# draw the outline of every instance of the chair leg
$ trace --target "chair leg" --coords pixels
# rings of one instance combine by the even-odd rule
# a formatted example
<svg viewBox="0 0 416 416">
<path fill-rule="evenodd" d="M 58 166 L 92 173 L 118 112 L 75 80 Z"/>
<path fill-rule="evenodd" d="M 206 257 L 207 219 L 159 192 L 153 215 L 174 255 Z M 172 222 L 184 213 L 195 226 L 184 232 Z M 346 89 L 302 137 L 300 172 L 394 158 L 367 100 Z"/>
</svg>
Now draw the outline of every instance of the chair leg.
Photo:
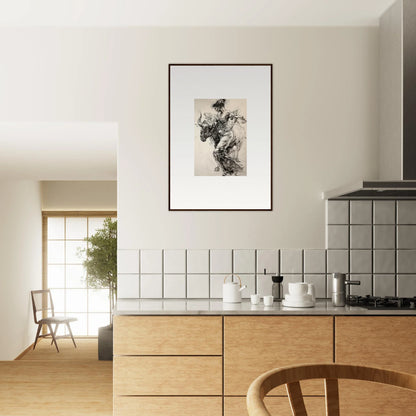
<svg viewBox="0 0 416 416">
<path fill-rule="evenodd" d="M 77 346 L 75 342 L 69 322 L 66 323 L 68 329 L 73 342 L 75 348 L 77 348 Z"/>
<path fill-rule="evenodd" d="M 56 338 L 57 330 L 59 326 L 59 323 L 57 323 L 55 327 L 54 333 L 54 337 Z M 54 341 L 52 338 L 51 345 L 52 345 Z"/>
<path fill-rule="evenodd" d="M 59 348 L 58 348 L 54 333 L 52 329 L 52 325 L 50 324 L 48 324 L 49 329 L 52 336 L 52 339 L 55 344 L 55 346 L 57 350 L 58 354 L 59 352 Z"/>
<path fill-rule="evenodd" d="M 38 327 L 36 335 L 35 340 L 33 347 L 33 351 L 35 349 L 37 342 L 37 341 L 39 337 L 40 332 L 42 327 L 42 324 L 38 324 Z"/>
</svg>

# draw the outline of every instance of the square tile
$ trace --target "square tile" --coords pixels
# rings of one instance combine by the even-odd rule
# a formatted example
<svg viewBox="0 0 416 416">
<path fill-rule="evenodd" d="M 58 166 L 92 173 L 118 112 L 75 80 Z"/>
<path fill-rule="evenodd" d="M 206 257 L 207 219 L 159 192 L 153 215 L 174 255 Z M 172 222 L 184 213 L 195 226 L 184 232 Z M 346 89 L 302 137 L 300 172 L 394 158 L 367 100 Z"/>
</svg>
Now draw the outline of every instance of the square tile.
<svg viewBox="0 0 416 416">
<path fill-rule="evenodd" d="M 265 275 L 261 274 L 263 275 L 257 275 L 257 293 L 261 296 L 272 295 L 272 280 L 271 275 Z"/>
<path fill-rule="evenodd" d="M 279 270 L 278 267 L 279 251 L 277 250 L 264 249 L 257 250 L 257 274 L 277 274 Z"/>
<path fill-rule="evenodd" d="M 374 273 L 381 274 L 395 273 L 395 257 L 396 253 L 395 250 L 375 250 L 373 253 L 373 261 Z"/>
<path fill-rule="evenodd" d="M 186 271 L 186 254 L 185 250 L 164 250 L 164 273 L 171 274 L 184 274 Z"/>
<path fill-rule="evenodd" d="M 374 201 L 373 206 L 373 224 L 395 224 L 395 201 Z"/>
<path fill-rule="evenodd" d="M 185 274 L 172 274 L 174 275 L 164 274 L 164 298 L 186 298 L 186 279 Z"/>
<path fill-rule="evenodd" d="M 326 250 L 320 249 L 304 249 L 304 272 L 308 274 L 317 273 L 325 274 L 326 270 Z"/>
<path fill-rule="evenodd" d="M 209 250 L 187 250 L 187 274 L 200 274 L 209 273 Z"/>
<path fill-rule="evenodd" d="M 372 227 L 365 225 L 352 225 L 350 228 L 350 248 L 355 249 L 372 249 Z"/>
<path fill-rule="evenodd" d="M 193 298 L 197 299 L 198 298 L 209 298 L 209 278 L 208 274 L 199 274 L 195 275 L 187 275 L 187 297 L 192 299 Z"/>
<path fill-rule="evenodd" d="M 360 281 L 360 285 L 349 285 L 349 293 L 352 295 L 364 296 L 368 295 L 372 295 L 372 275 L 359 274 L 357 275 L 351 276 L 350 280 L 356 281 Z"/>
<path fill-rule="evenodd" d="M 416 224 L 416 201 L 397 201 L 397 223 L 400 224 Z"/>
<path fill-rule="evenodd" d="M 363 274 L 372 273 L 372 250 L 351 250 L 350 255 L 350 273 Z"/>
<path fill-rule="evenodd" d="M 117 270 L 120 275 L 124 273 L 129 274 L 139 274 L 139 250 L 117 250 Z"/>
<path fill-rule="evenodd" d="M 232 273 L 232 250 L 227 249 L 223 250 L 210 250 L 210 274 Z"/>
<path fill-rule="evenodd" d="M 158 275 L 141 275 L 140 282 L 140 298 L 162 298 L 162 275 Z"/>
<path fill-rule="evenodd" d="M 250 295 L 256 293 L 256 279 L 254 274 L 251 274 L 247 275 L 239 275 L 242 281 L 242 286 L 246 285 L 248 287 L 242 291 L 242 298 L 250 298 Z"/>
<path fill-rule="evenodd" d="M 397 253 L 397 272 L 400 273 L 416 273 L 416 250 L 398 250 Z"/>
<path fill-rule="evenodd" d="M 349 254 L 348 250 L 327 250 L 327 273 L 349 273 L 348 259 L 349 261 Z"/>
<path fill-rule="evenodd" d="M 285 275 L 283 281 L 283 296 L 284 296 L 289 293 L 288 284 L 290 283 L 301 282 L 303 281 L 302 276 L 303 275 Z"/>
<path fill-rule="evenodd" d="M 397 248 L 400 249 L 416 249 L 416 225 L 399 225 L 401 226 L 397 226 Z"/>
<path fill-rule="evenodd" d="M 349 201 L 327 201 L 327 224 L 348 224 L 349 220 Z"/>
<path fill-rule="evenodd" d="M 157 274 L 162 273 L 162 250 L 141 250 L 140 253 L 141 268 L 140 269 L 142 274 Z"/>
<path fill-rule="evenodd" d="M 374 236 L 373 245 L 375 249 L 395 249 L 395 225 L 375 225 L 374 228 Z"/>
<path fill-rule="evenodd" d="M 315 288 L 315 297 L 318 298 L 326 298 L 326 278 L 325 274 L 305 274 L 304 279 L 305 282 L 314 284 Z"/>
<path fill-rule="evenodd" d="M 210 297 L 213 298 L 221 298 L 222 300 L 223 294 L 223 287 L 224 279 L 229 275 L 225 274 L 222 274 L 224 275 L 218 274 L 220 275 L 211 275 L 210 278 Z"/>
<path fill-rule="evenodd" d="M 349 227 L 346 225 L 327 225 L 327 249 L 349 249 Z"/>
<path fill-rule="evenodd" d="M 395 296 L 396 290 L 395 285 L 396 287 L 396 280 L 395 275 L 377 274 L 373 278 L 374 290 L 374 296 L 384 297 L 385 296 Z"/>
<path fill-rule="evenodd" d="M 234 273 L 240 274 L 244 274 L 255 273 L 255 250 L 251 249 L 238 249 L 233 251 L 234 261 Z"/>
<path fill-rule="evenodd" d="M 355 200 L 350 202 L 350 224 L 372 224 L 372 201 L 367 201 Z"/>
<path fill-rule="evenodd" d="M 118 275 L 117 280 L 117 298 L 140 298 L 140 278 L 138 274 L 121 274 L 123 275 Z"/>
<path fill-rule="evenodd" d="M 412 297 L 416 296 L 416 275 L 398 275 L 397 280 L 397 296 L 402 297 Z"/>
<path fill-rule="evenodd" d="M 298 249 L 286 249 L 280 251 L 281 257 L 281 274 L 292 273 L 302 273 L 303 265 L 302 254 L 302 250 Z"/>
</svg>

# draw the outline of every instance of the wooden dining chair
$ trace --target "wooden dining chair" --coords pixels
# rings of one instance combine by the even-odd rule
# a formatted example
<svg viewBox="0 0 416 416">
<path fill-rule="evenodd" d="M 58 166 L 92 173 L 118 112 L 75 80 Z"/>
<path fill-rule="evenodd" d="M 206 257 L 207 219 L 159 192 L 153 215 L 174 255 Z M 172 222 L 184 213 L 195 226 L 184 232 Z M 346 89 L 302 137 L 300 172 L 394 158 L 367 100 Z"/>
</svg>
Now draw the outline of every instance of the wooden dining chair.
<svg viewBox="0 0 416 416">
<path fill-rule="evenodd" d="M 316 379 L 324 379 L 325 383 L 325 390 L 326 412 L 326 416 L 339 416 L 339 404 L 338 379 L 347 379 L 360 380 L 391 385 L 412 390 L 416 390 L 416 375 L 370 367 L 336 364 L 320 364 L 316 365 L 305 365 L 273 369 L 261 375 L 253 381 L 249 388 L 247 395 L 247 407 L 249 416 L 271 416 L 265 405 L 263 400 L 267 393 L 276 387 L 286 384 L 286 388 L 293 416 L 307 416 L 307 414 L 299 381 L 303 380 Z"/>
<path fill-rule="evenodd" d="M 71 330 L 70 323 L 76 321 L 78 318 L 70 317 L 61 317 L 55 316 L 54 310 L 54 306 L 50 289 L 45 290 L 39 290 L 31 291 L 31 295 L 34 318 L 34 320 L 38 327 L 34 344 L 32 349 L 35 349 L 37 342 L 39 338 L 51 336 L 52 340 L 51 344 L 54 343 L 58 353 L 59 349 L 56 340 L 63 337 L 57 337 L 57 331 L 60 324 L 66 325 L 75 347 L 77 347 Z M 47 326 L 50 332 L 45 334 L 40 334 L 43 325 Z M 42 314 L 42 318 L 40 320 L 38 314 Z M 52 325 L 56 327 L 53 329 Z"/>
</svg>

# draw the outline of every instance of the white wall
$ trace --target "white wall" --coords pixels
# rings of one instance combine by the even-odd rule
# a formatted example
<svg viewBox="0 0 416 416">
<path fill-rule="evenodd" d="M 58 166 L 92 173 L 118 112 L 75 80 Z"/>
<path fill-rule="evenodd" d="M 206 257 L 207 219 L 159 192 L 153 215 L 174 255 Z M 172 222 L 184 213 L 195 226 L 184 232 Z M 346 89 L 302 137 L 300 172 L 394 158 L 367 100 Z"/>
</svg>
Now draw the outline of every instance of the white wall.
<svg viewBox="0 0 416 416">
<path fill-rule="evenodd" d="M 0 360 L 12 360 L 33 342 L 37 328 L 34 323 L 30 295 L 30 290 L 42 289 L 42 228 L 40 183 L 30 181 L 8 182 L 0 181 L 0 193 L 1 197 L 0 210 L 0 217 L 2 221 L 0 236 L 0 338 Z"/>
<path fill-rule="evenodd" d="M 123 249 L 164 248 L 324 247 L 324 203 L 320 198 L 320 192 L 363 178 L 372 179 L 377 178 L 378 92 L 378 28 L 210 28 L 36 29 L 0 29 L 1 64 L 0 71 L 0 113 L 5 120 L 90 121 L 114 121 L 119 122 L 118 183 L 119 247 Z M 274 145 L 273 212 L 168 212 L 168 64 L 179 62 L 273 63 L 274 67 Z"/>
<path fill-rule="evenodd" d="M 117 181 L 44 181 L 42 184 L 42 210 L 50 211 L 57 210 L 98 210 L 117 211 Z"/>
</svg>

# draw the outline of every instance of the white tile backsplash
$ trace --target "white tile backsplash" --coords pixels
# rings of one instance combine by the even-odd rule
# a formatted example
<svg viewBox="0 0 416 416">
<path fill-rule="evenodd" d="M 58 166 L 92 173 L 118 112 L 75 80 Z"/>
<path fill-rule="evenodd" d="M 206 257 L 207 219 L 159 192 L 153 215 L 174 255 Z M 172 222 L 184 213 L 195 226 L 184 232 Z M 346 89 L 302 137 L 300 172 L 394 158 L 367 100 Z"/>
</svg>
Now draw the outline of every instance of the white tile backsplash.
<svg viewBox="0 0 416 416">
<path fill-rule="evenodd" d="M 209 273 L 209 250 L 195 250 L 187 250 L 187 274 L 198 274 Z"/>
<path fill-rule="evenodd" d="M 304 249 L 304 272 L 307 274 L 318 273 L 325 274 L 326 270 L 326 251 L 318 249 Z"/>
<path fill-rule="evenodd" d="M 326 275 L 324 274 L 305 274 L 304 279 L 305 282 L 314 284 L 315 288 L 315 297 L 318 298 L 325 298 L 326 296 Z"/>
<path fill-rule="evenodd" d="M 400 273 L 397 277 L 397 295 L 400 297 L 414 297 L 416 293 L 416 275 L 412 274 L 413 275 L 400 275 Z"/>
<path fill-rule="evenodd" d="M 197 274 L 195 275 L 188 275 L 187 280 L 187 298 L 210 298 L 209 289 L 209 274 Z"/>
<path fill-rule="evenodd" d="M 364 225 L 350 225 L 350 249 L 372 249 L 372 227 Z"/>
<path fill-rule="evenodd" d="M 375 249 L 395 249 L 396 244 L 395 227 L 394 225 L 375 225 L 374 228 L 374 241 L 373 245 Z"/>
<path fill-rule="evenodd" d="M 402 225 L 397 227 L 397 248 L 400 249 L 408 249 L 415 248 L 416 246 L 416 225 L 410 225 L 404 226 Z"/>
<path fill-rule="evenodd" d="M 416 224 L 416 201 L 403 201 L 399 200 L 398 202 L 397 200 L 397 224 Z"/>
<path fill-rule="evenodd" d="M 242 286 L 246 285 L 248 287 L 242 291 L 242 298 L 250 298 L 250 295 L 256 293 L 256 288 L 255 290 L 256 285 L 256 281 L 255 274 L 252 274 L 248 275 L 239 275 L 242 281 Z"/>
<path fill-rule="evenodd" d="M 370 274 L 366 275 L 362 274 L 358 274 L 356 275 L 352 275 L 350 280 L 359 281 L 361 285 L 351 285 L 349 286 L 350 292 L 351 295 L 355 295 L 364 296 L 372 293 L 372 275 Z"/>
<path fill-rule="evenodd" d="M 372 224 L 372 201 L 360 200 L 354 200 L 350 202 L 350 224 Z"/>
<path fill-rule="evenodd" d="M 185 274 L 164 274 L 164 298 L 186 298 L 186 278 Z"/>
<path fill-rule="evenodd" d="M 416 250 L 398 250 L 397 253 L 397 272 L 400 273 L 416 273 Z"/>
<path fill-rule="evenodd" d="M 140 250 L 140 266 L 141 274 L 158 274 L 162 273 L 162 250 Z"/>
<path fill-rule="evenodd" d="M 232 249 L 225 249 L 223 250 L 210 250 L 210 274 L 232 273 Z"/>
<path fill-rule="evenodd" d="M 374 295 L 379 297 L 390 296 L 395 296 L 396 290 L 395 285 L 396 287 L 396 280 L 395 275 L 383 274 L 375 274 L 373 279 Z"/>
<path fill-rule="evenodd" d="M 327 201 L 327 224 L 349 224 L 349 201 Z"/>
<path fill-rule="evenodd" d="M 223 286 L 224 280 L 227 275 L 227 274 L 222 275 L 221 274 L 217 275 L 211 275 L 210 278 L 210 297 L 213 298 L 222 298 L 223 296 Z"/>
<path fill-rule="evenodd" d="M 372 273 L 372 250 L 351 250 L 350 255 L 350 273 L 359 274 L 363 274 Z"/>
<path fill-rule="evenodd" d="M 164 273 L 171 274 L 182 274 L 186 272 L 186 250 L 164 250 Z"/>
<path fill-rule="evenodd" d="M 118 274 L 139 274 L 139 250 L 125 250 L 117 250 L 117 268 Z"/>
<path fill-rule="evenodd" d="M 271 277 L 273 275 L 268 275 L 260 274 L 262 275 L 257 275 L 257 293 L 262 297 L 266 295 L 272 295 L 272 282 L 273 284 Z"/>
<path fill-rule="evenodd" d="M 395 209 L 396 211 L 395 205 L 396 205 L 395 201 L 374 201 L 373 216 L 373 224 L 395 224 Z"/>
<path fill-rule="evenodd" d="M 373 269 L 374 274 L 382 274 L 395 273 L 395 250 L 374 250 L 373 255 L 373 263 L 374 261 Z"/>
<path fill-rule="evenodd" d="M 348 273 L 349 269 L 348 263 L 349 255 L 348 250 L 327 250 L 327 273 L 335 273 L 337 272 L 342 273 Z"/>
<path fill-rule="evenodd" d="M 234 273 L 241 274 L 255 273 L 255 250 L 247 249 L 238 249 L 233 251 L 234 265 Z"/>
<path fill-rule="evenodd" d="M 265 249 L 257 250 L 257 273 L 260 274 L 277 274 L 279 269 L 278 267 L 279 261 L 279 250 Z M 266 272 L 264 273 L 264 269 Z"/>
<path fill-rule="evenodd" d="M 302 273 L 303 266 L 302 251 L 301 249 L 284 249 L 280 251 L 281 257 L 281 274 L 295 274 Z"/>
<path fill-rule="evenodd" d="M 163 291 L 162 288 L 162 275 L 153 274 L 151 275 L 141 275 L 140 280 L 140 294 L 141 298 L 162 298 Z"/>
<path fill-rule="evenodd" d="M 348 249 L 349 245 L 349 227 L 346 225 L 329 225 L 327 228 L 327 248 L 332 249 Z"/>
<path fill-rule="evenodd" d="M 137 274 L 119 274 L 117 280 L 117 298 L 136 298 L 140 297 L 140 276 Z"/>
</svg>

